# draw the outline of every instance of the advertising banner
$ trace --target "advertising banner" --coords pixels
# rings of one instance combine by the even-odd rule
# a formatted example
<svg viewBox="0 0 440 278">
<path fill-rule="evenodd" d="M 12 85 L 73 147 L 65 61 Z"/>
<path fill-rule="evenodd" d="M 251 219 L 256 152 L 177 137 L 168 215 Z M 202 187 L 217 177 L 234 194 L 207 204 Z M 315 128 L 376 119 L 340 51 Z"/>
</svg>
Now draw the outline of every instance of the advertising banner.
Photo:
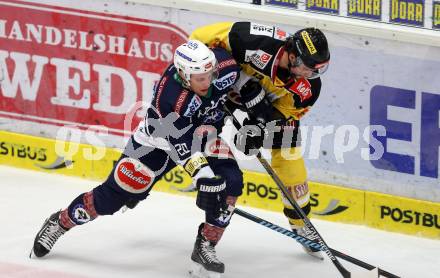
<svg viewBox="0 0 440 278">
<path fill-rule="evenodd" d="M 315 12 L 326 13 L 342 17 L 350 17 L 359 19 L 372 20 L 386 24 L 391 23 L 398 25 L 404 25 L 410 27 L 415 27 L 435 30 L 439 30 L 439 14 L 438 1 L 412 0 L 307 0 L 303 2 L 294 0 L 289 1 L 279 0 L 266 0 L 265 4 L 273 6 L 277 6 L 283 8 L 289 8 L 309 12 Z"/>
<path fill-rule="evenodd" d="M 266 3 L 270 5 L 275 5 L 290 8 L 298 8 L 298 0 L 290 0 L 286 1 L 282 0 L 266 0 Z"/>
<path fill-rule="evenodd" d="M 440 2 L 438 1 L 434 1 L 433 4 L 433 10 L 432 23 L 433 29 L 435 29 L 439 30 L 440 28 Z"/>
<path fill-rule="evenodd" d="M 391 0 L 390 7 L 390 22 L 411 25 L 424 27 L 424 16 L 425 0 Z"/>
<path fill-rule="evenodd" d="M 305 1 L 306 5 L 306 10 L 321 12 L 326 13 L 335 14 L 339 14 L 340 7 L 339 0 L 307 0 Z"/>
<path fill-rule="evenodd" d="M 347 15 L 351 17 L 365 18 L 366 19 L 376 20 L 380 21 L 382 18 L 382 0 L 374 0 L 370 1 L 364 0 L 347 0 Z"/>
<path fill-rule="evenodd" d="M 140 119 L 136 114 L 130 126 L 124 127 L 124 116 L 137 101 L 148 101 L 152 95 L 153 86 L 166 66 L 172 61 L 174 48 L 186 40 L 187 34 L 172 24 L 144 19 L 138 19 L 85 11 L 12 1 L 0 1 L 0 73 L 1 77 L 0 116 L 34 122 L 61 125 L 74 125 L 86 128 L 93 125 L 101 125 L 106 127 L 110 133 L 123 134 L 124 130 L 131 130 Z"/>
<path fill-rule="evenodd" d="M 370 192 L 366 192 L 366 202 L 370 205 L 366 206 L 365 216 L 367 225 L 377 228 L 390 231 L 394 231 L 433 238 L 440 238 L 440 204 L 430 202 L 401 198 L 393 196 Z"/>
</svg>

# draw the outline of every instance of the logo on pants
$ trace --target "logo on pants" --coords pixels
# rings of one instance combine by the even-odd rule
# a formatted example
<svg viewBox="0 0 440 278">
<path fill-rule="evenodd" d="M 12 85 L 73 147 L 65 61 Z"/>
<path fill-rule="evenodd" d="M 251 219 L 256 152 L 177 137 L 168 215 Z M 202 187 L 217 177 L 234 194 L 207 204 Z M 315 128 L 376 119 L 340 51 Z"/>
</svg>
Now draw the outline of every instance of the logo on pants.
<svg viewBox="0 0 440 278">
<path fill-rule="evenodd" d="M 114 173 L 114 177 L 118 185 L 125 190 L 131 193 L 142 193 L 146 191 L 152 184 L 154 180 L 154 172 L 145 165 L 139 161 L 135 159 L 128 157 L 121 159 L 117 165 Z"/>
</svg>

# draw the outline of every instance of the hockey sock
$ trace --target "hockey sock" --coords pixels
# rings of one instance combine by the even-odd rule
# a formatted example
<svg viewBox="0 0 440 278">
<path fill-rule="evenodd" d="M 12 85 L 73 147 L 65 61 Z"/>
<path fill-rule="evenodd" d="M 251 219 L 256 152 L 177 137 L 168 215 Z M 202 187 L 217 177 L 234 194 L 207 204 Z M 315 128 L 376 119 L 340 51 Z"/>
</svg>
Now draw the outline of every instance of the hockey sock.
<svg viewBox="0 0 440 278">
<path fill-rule="evenodd" d="M 62 210 L 60 217 L 60 223 L 64 228 L 69 229 L 77 225 L 81 225 L 90 221 L 94 220 L 98 215 L 95 209 L 94 204 L 93 195 L 93 191 L 89 191 L 91 192 L 84 193 L 75 198 L 72 202 L 66 209 Z"/>
<path fill-rule="evenodd" d="M 210 224 L 208 223 L 202 223 L 199 227 L 199 234 L 203 236 L 206 240 L 210 241 L 211 243 L 215 245 L 221 238 L 225 229 L 225 228 L 218 227 Z"/>
<path fill-rule="evenodd" d="M 293 209 L 285 206 L 284 210 L 283 211 L 285 215 L 288 219 L 289 223 L 293 229 L 297 229 L 303 227 L 304 225 L 303 221 L 298 213 Z M 308 203 L 303 207 L 301 208 L 306 215 L 307 217 L 310 213 L 311 207 L 310 205 L 310 202 L 306 202 Z"/>
</svg>

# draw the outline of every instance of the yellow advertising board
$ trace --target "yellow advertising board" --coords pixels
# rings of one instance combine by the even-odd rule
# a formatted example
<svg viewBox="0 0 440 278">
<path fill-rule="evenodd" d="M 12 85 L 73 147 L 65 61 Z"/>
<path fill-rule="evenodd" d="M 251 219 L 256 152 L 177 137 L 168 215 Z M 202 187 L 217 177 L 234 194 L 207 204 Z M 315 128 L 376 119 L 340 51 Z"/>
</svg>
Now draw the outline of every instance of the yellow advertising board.
<svg viewBox="0 0 440 278">
<path fill-rule="evenodd" d="M 435 203 L 390 195 L 313 182 L 308 182 L 311 193 L 310 203 L 312 208 L 311 218 L 355 224 L 362 224 L 385 230 L 440 239 L 440 203 Z M 93 180 L 104 181 L 108 175 L 122 152 L 118 149 L 105 148 L 26 135 L 0 131 L 0 164 L 41 171 L 81 177 Z M 243 195 L 238 199 L 238 204 L 274 211 L 282 212 L 283 208 L 280 191 L 270 176 L 266 174 L 248 171 L 244 171 Z M 156 184 L 153 190 L 158 191 L 195 197 L 191 179 L 179 165 L 166 174 Z"/>
<path fill-rule="evenodd" d="M 364 217 L 365 195 L 364 191 L 330 185 L 320 183 L 310 182 L 309 184 L 311 192 L 312 217 L 320 219 L 355 224 L 362 224 Z"/>
<path fill-rule="evenodd" d="M 440 203 L 435 203 L 426 201 L 418 200 L 371 192 L 366 192 L 366 196 L 365 223 L 369 226 L 380 229 L 385 230 L 421 236 L 440 239 Z"/>
<path fill-rule="evenodd" d="M 86 148 L 91 149 L 95 147 L 82 145 L 77 143 L 65 142 L 61 142 L 57 145 L 55 140 L 1 131 L 0 134 L 0 164 L 47 172 L 53 172 L 66 175 L 88 178 L 93 178 L 92 167 L 92 161 L 88 161 L 83 158 L 82 153 Z M 57 146 L 60 153 L 69 154 L 64 156 L 57 154 Z"/>
</svg>

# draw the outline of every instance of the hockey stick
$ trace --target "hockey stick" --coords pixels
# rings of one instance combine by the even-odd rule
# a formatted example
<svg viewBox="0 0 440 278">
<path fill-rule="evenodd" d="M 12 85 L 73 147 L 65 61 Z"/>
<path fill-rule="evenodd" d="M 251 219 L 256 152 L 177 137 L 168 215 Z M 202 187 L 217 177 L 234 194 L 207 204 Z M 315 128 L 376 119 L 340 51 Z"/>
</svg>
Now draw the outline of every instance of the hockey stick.
<svg viewBox="0 0 440 278">
<path fill-rule="evenodd" d="M 266 159 L 263 158 L 259 150 L 256 156 L 262 165 L 274 181 L 285 197 L 295 210 L 301 217 L 305 225 L 312 233 L 309 238 L 316 239 L 321 246 L 321 250 L 326 253 L 329 258 L 339 271 L 344 278 L 351 278 L 351 273 L 346 269 L 344 267 L 335 256 L 311 222 L 303 211 L 293 198 L 290 193 L 281 180 L 269 164 Z M 237 119 L 229 109 L 228 107 L 224 106 L 224 110 L 231 116 L 233 123 L 237 130 L 240 130 L 241 125 Z"/>
<path fill-rule="evenodd" d="M 309 246 L 314 248 L 321 249 L 321 246 L 317 242 L 307 238 L 300 235 L 268 221 L 249 213 L 235 207 L 234 213 L 247 219 L 279 233 L 291 238 L 295 239 L 298 243 Z M 361 267 L 370 271 L 376 269 L 376 267 L 367 263 L 352 257 L 329 247 L 330 251 L 335 254 L 335 256 Z M 398 276 L 393 274 L 379 268 L 377 268 L 378 274 L 384 277 L 391 278 L 401 278 Z"/>
</svg>

